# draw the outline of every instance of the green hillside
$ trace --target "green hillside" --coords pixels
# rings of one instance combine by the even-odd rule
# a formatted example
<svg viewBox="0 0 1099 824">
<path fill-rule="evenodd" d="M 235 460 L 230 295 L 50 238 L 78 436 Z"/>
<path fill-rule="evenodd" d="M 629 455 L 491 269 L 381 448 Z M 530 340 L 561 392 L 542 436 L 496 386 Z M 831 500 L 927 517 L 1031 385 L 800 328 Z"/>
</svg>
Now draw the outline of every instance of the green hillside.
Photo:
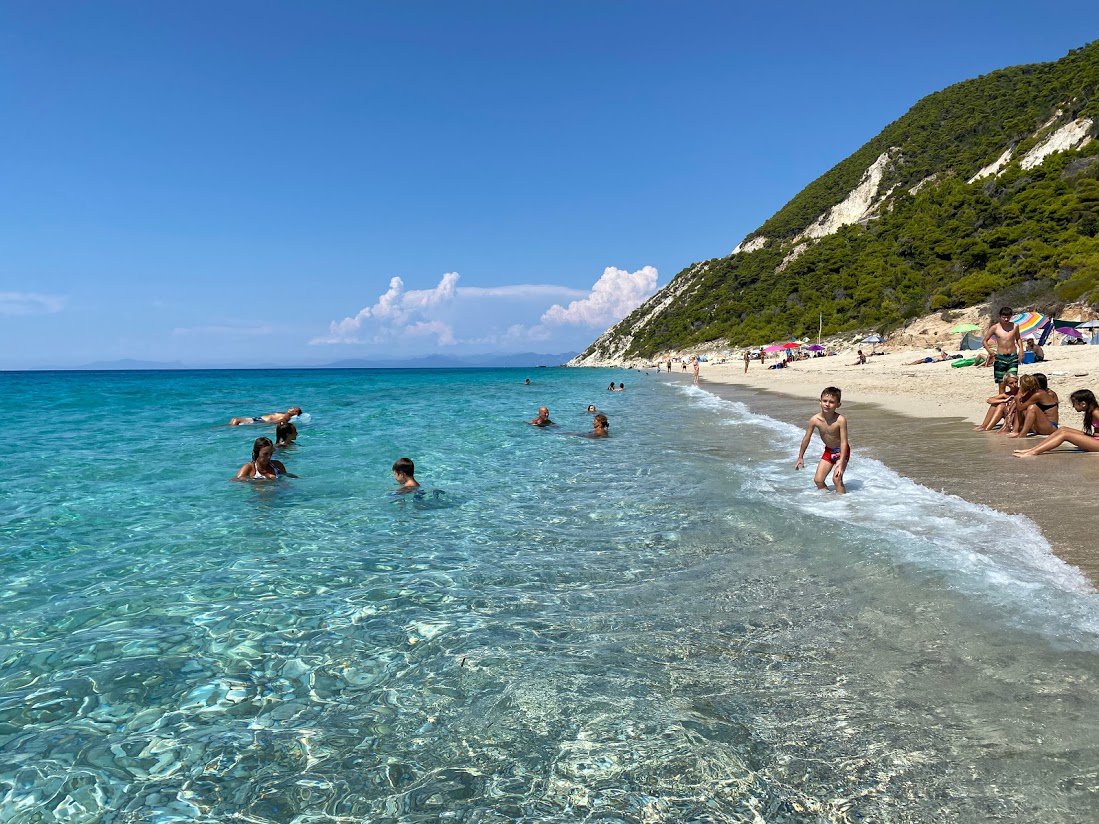
<svg viewBox="0 0 1099 824">
<path fill-rule="evenodd" d="M 1099 141 L 1048 156 L 1042 164 L 1024 171 L 1018 160 L 1060 126 L 1082 117 L 1091 118 L 1090 135 L 1095 136 L 1099 119 L 1099 45 L 1097 41 L 1053 63 L 1005 69 L 952 86 L 927 97 L 848 158 L 813 182 L 748 238 L 768 238 L 763 249 L 696 264 L 680 273 L 662 292 L 678 295 L 662 311 L 654 312 L 662 293 L 615 327 L 591 348 L 635 358 L 723 339 L 734 345 L 757 344 L 793 335 L 816 334 L 820 314 L 827 334 L 870 328 L 886 331 L 930 311 L 974 304 L 992 297 L 1009 303 L 1048 307 L 1077 299 L 1099 304 Z M 798 234 L 847 196 L 878 157 L 893 149 L 878 192 L 890 195 L 873 218 L 808 243 L 800 255 L 788 260 Z M 996 176 L 965 182 L 1013 146 L 1012 161 Z"/>
</svg>

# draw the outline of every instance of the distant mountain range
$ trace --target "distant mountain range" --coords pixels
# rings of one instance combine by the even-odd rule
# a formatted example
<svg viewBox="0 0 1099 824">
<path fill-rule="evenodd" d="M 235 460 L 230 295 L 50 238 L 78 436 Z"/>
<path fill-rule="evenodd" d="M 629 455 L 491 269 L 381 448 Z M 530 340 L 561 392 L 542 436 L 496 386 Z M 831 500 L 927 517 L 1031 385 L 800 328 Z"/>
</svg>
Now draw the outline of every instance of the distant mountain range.
<svg viewBox="0 0 1099 824">
<path fill-rule="evenodd" d="M 884 333 L 926 313 L 974 305 L 987 301 L 1056 312 L 1066 301 L 1099 304 L 1099 44 L 1098 40 L 1054 62 L 1008 68 L 954 85 L 923 99 L 866 144 L 809 185 L 724 257 L 695 263 L 678 273 L 664 288 L 594 342 L 573 364 L 590 365 L 649 358 L 663 352 L 750 345 L 816 334 L 822 319 L 824 335 L 873 330 Z"/>
<path fill-rule="evenodd" d="M 367 359 L 347 359 L 328 363 L 291 366 L 283 364 L 232 364 L 216 366 L 189 365 L 178 361 L 168 362 L 146 361 L 131 359 L 92 362 L 73 369 L 84 371 L 169 370 L 214 368 L 223 369 L 277 369 L 376 368 L 526 368 L 563 365 L 579 353 L 574 352 L 547 354 L 526 352 L 509 354 L 482 354 L 461 356 L 439 355 L 430 355 L 417 358 Z"/>
</svg>

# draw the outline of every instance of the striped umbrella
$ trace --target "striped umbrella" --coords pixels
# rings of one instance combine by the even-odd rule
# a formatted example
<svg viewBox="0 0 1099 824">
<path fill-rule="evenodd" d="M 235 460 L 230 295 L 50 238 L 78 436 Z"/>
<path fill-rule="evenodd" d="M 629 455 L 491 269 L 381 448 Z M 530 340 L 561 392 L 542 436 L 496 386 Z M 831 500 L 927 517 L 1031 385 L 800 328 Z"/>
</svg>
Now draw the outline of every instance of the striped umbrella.
<svg viewBox="0 0 1099 824">
<path fill-rule="evenodd" d="M 1025 339 L 1038 336 L 1050 319 L 1042 314 L 1035 312 L 1022 312 L 1012 318 L 1012 322 L 1018 326 L 1021 337 Z"/>
</svg>

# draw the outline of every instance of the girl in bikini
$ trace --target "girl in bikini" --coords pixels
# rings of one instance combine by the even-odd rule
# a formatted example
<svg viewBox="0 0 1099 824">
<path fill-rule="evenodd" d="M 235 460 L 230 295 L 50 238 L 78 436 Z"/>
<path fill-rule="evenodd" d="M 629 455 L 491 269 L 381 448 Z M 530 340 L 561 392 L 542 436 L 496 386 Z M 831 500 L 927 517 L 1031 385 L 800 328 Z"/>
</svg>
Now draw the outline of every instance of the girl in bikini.
<svg viewBox="0 0 1099 824">
<path fill-rule="evenodd" d="M 268 437 L 260 437 L 255 440 L 252 453 L 252 461 L 242 466 L 234 480 L 276 480 L 281 477 L 287 477 L 294 478 L 299 477 L 288 472 L 282 461 L 272 460 L 274 445 Z"/>
<path fill-rule="evenodd" d="M 1026 437 L 1032 431 L 1040 435 L 1049 435 L 1058 429 L 1058 414 L 1059 400 L 1056 394 L 1048 389 L 1047 377 L 1040 372 L 1020 378 L 1021 390 L 1016 403 L 1016 431 L 1007 437 L 1016 438 Z"/>
<path fill-rule="evenodd" d="M 1099 452 L 1099 435 L 1096 430 L 1099 426 L 1099 405 L 1093 392 L 1089 390 L 1077 390 L 1071 394 L 1070 398 L 1073 408 L 1083 414 L 1083 429 L 1079 430 L 1068 427 L 1060 427 L 1053 434 L 1031 449 L 1027 450 L 1015 450 L 1015 457 L 1033 457 L 1050 451 L 1067 442 L 1086 452 Z"/>
<path fill-rule="evenodd" d="M 1013 431 L 1016 421 L 1016 397 L 1019 389 L 1017 375 L 1009 374 L 1006 378 L 1004 384 L 1004 391 L 987 399 L 989 408 L 982 423 L 974 427 L 974 431 L 988 431 L 993 429 L 1002 418 L 1004 423 L 1000 434 L 1007 434 Z"/>
</svg>

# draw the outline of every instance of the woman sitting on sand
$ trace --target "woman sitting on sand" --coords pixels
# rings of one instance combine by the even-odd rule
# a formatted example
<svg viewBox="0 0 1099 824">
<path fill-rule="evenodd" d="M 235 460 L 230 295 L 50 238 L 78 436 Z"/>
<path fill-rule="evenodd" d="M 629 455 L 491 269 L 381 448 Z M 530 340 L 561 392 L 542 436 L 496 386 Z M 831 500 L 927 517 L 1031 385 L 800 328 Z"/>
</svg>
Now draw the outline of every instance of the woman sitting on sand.
<svg viewBox="0 0 1099 824">
<path fill-rule="evenodd" d="M 234 480 L 276 480 L 281 477 L 299 477 L 288 472 L 282 461 L 272 460 L 274 445 L 268 437 L 260 437 L 255 440 L 252 453 L 252 461 L 242 466 Z"/>
<path fill-rule="evenodd" d="M 1016 431 L 1007 437 L 1017 438 L 1026 437 L 1032 430 L 1040 435 L 1051 435 L 1058 427 L 1058 414 L 1059 400 L 1056 393 L 1048 389 L 1047 377 L 1040 372 L 1020 377 L 1020 391 L 1016 403 Z"/>
<path fill-rule="evenodd" d="M 982 423 L 974 427 L 974 431 L 991 431 L 1002 418 L 1003 422 L 1000 434 L 1008 434 L 1014 430 L 1016 422 L 1016 398 L 1019 388 L 1018 377 L 1013 373 L 1009 373 L 1005 379 L 1004 392 L 988 398 L 987 401 L 989 408 Z"/>
<path fill-rule="evenodd" d="M 1034 447 L 1028 450 L 1015 450 L 1015 457 L 1033 457 L 1053 450 L 1067 442 L 1086 452 L 1099 452 L 1099 435 L 1095 432 L 1099 424 L 1099 403 L 1092 391 L 1084 389 L 1073 392 L 1070 397 L 1070 402 L 1075 410 L 1083 413 L 1083 429 L 1079 430 L 1068 427 L 1060 427 L 1050 436 Z"/>
</svg>

